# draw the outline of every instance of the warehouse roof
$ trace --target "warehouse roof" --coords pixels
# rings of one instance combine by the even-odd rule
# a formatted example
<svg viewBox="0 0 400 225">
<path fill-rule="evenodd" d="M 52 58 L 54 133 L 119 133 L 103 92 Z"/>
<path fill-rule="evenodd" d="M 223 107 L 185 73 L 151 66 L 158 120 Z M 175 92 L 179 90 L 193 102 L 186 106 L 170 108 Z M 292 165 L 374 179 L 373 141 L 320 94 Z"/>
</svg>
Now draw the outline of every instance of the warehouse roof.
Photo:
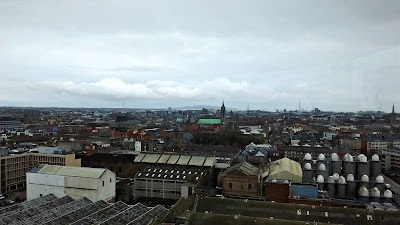
<svg viewBox="0 0 400 225">
<path fill-rule="evenodd" d="M 160 164 L 181 165 L 194 166 L 213 167 L 215 164 L 216 160 L 215 156 L 210 156 L 188 155 L 179 154 L 163 153 L 157 153 L 145 152 L 141 152 L 138 156 L 134 161 L 136 163 L 145 163 Z"/>
<path fill-rule="evenodd" d="M 98 168 L 76 167 L 63 166 L 49 165 L 45 165 L 41 164 L 36 167 L 32 169 L 29 173 L 35 173 L 44 174 L 55 175 L 66 176 L 77 177 L 98 178 L 102 176 L 102 175 L 106 170 L 107 169 L 102 168 Z"/>
<path fill-rule="evenodd" d="M 186 182 L 197 182 L 204 174 L 205 176 L 205 172 L 200 170 L 186 169 L 173 169 L 155 168 L 149 167 L 145 169 L 145 170 L 137 172 L 134 178 L 137 179 L 142 179 L 163 180 L 173 180 L 179 182 L 185 183 Z"/>
<path fill-rule="evenodd" d="M 297 176 L 302 177 L 302 172 L 301 165 L 298 163 L 292 160 L 285 157 L 285 158 L 280 159 L 275 161 L 270 164 L 270 168 L 269 175 L 272 176 L 279 173 L 284 172 L 288 172 L 292 174 Z"/>
<path fill-rule="evenodd" d="M 242 162 L 234 165 L 230 167 L 223 172 L 223 174 L 227 174 L 234 171 L 239 171 L 247 175 L 259 175 L 259 168 L 250 163 L 246 162 Z"/>
</svg>

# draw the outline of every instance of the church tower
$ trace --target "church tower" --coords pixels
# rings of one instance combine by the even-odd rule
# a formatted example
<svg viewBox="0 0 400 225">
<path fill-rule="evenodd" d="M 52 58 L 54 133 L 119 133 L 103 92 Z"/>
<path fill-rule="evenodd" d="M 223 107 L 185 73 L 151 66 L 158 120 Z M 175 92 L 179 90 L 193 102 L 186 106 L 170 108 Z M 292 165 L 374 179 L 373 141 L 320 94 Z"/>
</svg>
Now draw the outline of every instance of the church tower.
<svg viewBox="0 0 400 225">
<path fill-rule="evenodd" d="M 220 112 L 221 113 L 220 117 L 221 115 L 221 122 L 224 123 L 225 122 L 226 114 L 226 110 L 224 105 L 224 101 L 223 101 Z"/>
<path fill-rule="evenodd" d="M 396 122 L 396 115 L 394 105 L 393 103 L 392 110 L 390 117 L 390 120 L 391 124 L 397 123 Z"/>
</svg>

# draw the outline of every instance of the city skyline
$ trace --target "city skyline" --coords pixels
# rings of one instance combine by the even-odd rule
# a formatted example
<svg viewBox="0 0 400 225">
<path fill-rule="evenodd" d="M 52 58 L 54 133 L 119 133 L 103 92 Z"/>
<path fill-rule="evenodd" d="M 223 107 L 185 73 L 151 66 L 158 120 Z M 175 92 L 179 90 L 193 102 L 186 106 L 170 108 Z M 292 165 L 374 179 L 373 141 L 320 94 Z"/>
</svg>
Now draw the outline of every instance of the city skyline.
<svg viewBox="0 0 400 225">
<path fill-rule="evenodd" d="M 240 109 L 289 110 L 296 110 L 300 99 L 304 110 L 311 110 L 313 106 L 328 111 L 352 111 L 369 110 L 391 112 L 392 104 L 400 109 L 400 92 L 397 86 L 400 82 L 400 14 L 400 3 L 396 1 L 361 1 L 347 2 L 291 1 L 283 2 L 267 1 L 241 2 L 203 1 L 199 3 L 190 3 L 179 1 L 121 1 L 117 4 L 107 1 L 91 2 L 73 1 L 58 3 L 50 1 L 29 2 L 1 1 L 0 6 L 0 40 L 2 47 L 0 54 L 0 106 L 45 107 L 72 107 L 123 108 L 175 108 L 200 105 L 219 106 L 224 98 L 227 108 Z"/>
</svg>

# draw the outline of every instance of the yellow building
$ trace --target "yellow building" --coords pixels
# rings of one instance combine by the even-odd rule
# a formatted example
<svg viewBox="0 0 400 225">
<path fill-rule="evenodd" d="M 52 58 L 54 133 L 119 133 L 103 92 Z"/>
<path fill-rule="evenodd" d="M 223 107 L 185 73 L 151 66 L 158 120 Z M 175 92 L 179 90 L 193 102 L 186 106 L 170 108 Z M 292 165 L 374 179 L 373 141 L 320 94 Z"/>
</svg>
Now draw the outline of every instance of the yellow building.
<svg viewBox="0 0 400 225">
<path fill-rule="evenodd" d="M 269 170 L 268 180 L 274 180 L 272 179 L 281 180 L 289 180 L 294 183 L 301 183 L 302 181 L 302 171 L 301 166 L 299 163 L 288 158 L 283 158 L 270 163 Z"/>
</svg>

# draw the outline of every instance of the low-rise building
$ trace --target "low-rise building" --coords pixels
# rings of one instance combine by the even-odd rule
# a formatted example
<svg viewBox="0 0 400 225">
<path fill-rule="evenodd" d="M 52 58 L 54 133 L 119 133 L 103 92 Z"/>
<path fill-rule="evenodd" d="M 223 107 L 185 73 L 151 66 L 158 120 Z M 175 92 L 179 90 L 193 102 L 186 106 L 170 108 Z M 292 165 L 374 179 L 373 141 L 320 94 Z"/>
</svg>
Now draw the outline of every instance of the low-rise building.
<svg viewBox="0 0 400 225">
<path fill-rule="evenodd" d="M 107 169 L 97 168 L 75 167 L 48 165 L 40 164 L 28 172 L 26 179 L 27 199 L 28 201 L 45 195 L 52 194 L 60 198 L 66 196 L 72 197 L 74 199 L 78 199 L 85 197 L 92 201 L 97 201 L 102 200 L 112 202 L 115 200 L 116 180 L 115 173 L 114 173 Z"/>
</svg>

